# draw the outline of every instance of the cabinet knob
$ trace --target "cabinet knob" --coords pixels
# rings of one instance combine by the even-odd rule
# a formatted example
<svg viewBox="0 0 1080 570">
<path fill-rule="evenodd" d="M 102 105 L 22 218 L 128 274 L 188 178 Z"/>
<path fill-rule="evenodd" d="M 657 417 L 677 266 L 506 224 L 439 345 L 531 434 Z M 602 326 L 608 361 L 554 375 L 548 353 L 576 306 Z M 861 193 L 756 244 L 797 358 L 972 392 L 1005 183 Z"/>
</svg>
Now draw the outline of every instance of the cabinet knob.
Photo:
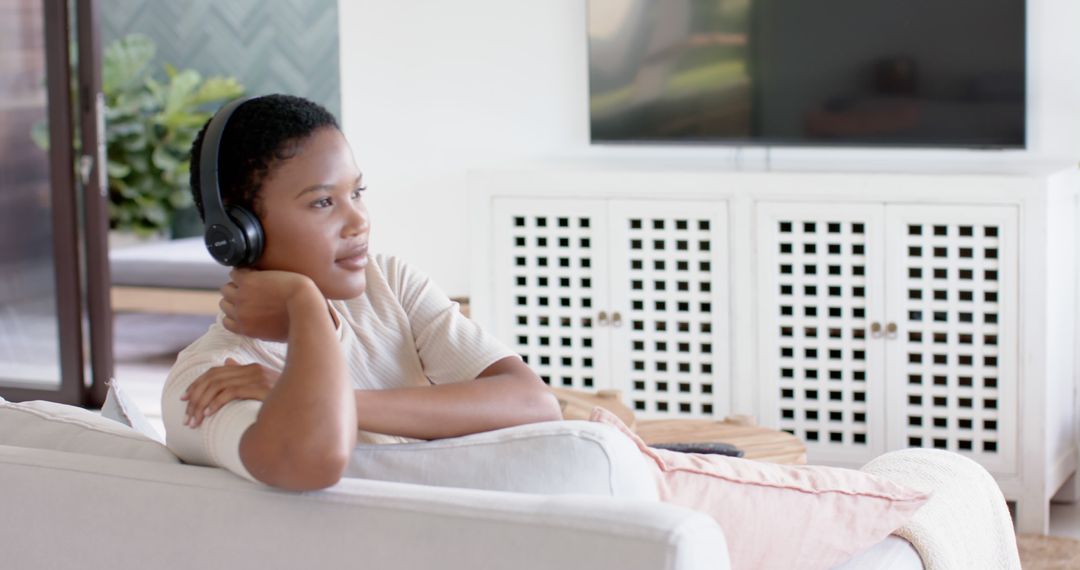
<svg viewBox="0 0 1080 570">
<path fill-rule="evenodd" d="M 872 338 L 880 338 L 882 335 L 882 326 L 880 322 L 872 322 L 870 329 Z"/>
<path fill-rule="evenodd" d="M 612 315 L 612 325 L 615 327 L 622 327 L 622 319 L 621 315 L 618 311 L 614 311 Z"/>
<path fill-rule="evenodd" d="M 597 319 L 599 326 L 608 326 L 608 316 L 606 311 L 600 311 L 597 317 Z"/>
<path fill-rule="evenodd" d="M 886 329 L 887 338 L 892 339 L 897 338 L 898 334 L 897 335 L 898 328 L 895 322 L 891 322 L 887 324 Z"/>
</svg>

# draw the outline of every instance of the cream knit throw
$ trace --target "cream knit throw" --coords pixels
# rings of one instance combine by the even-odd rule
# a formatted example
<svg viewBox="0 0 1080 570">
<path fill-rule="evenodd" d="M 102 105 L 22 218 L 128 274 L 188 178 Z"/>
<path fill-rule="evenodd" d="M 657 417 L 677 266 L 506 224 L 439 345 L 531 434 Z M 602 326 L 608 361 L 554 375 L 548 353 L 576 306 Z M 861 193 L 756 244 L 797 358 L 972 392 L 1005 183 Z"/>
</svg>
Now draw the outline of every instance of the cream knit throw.
<svg viewBox="0 0 1080 570">
<path fill-rule="evenodd" d="M 1004 497 L 992 476 L 977 463 L 959 454 L 933 449 L 909 449 L 884 454 L 866 464 L 861 470 L 931 494 L 932 498 L 919 509 L 909 523 L 892 533 L 909 541 L 920 555 L 927 570 L 949 570 L 964 569 L 995 570 L 1000 569 L 1017 570 L 1021 568 L 1013 525 Z"/>
</svg>

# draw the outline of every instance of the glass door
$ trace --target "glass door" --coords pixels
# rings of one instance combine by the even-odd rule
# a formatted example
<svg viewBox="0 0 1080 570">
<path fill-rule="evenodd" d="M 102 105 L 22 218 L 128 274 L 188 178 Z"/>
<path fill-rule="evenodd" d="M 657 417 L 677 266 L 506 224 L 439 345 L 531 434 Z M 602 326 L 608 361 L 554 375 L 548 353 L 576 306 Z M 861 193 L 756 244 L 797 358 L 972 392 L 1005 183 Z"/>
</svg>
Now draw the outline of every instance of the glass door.
<svg viewBox="0 0 1080 570">
<path fill-rule="evenodd" d="M 98 128 L 79 129 L 76 120 L 94 119 L 94 85 L 100 72 L 91 65 L 73 77 L 71 54 L 87 53 L 87 64 L 95 64 L 93 28 L 94 2 L 81 0 L 75 8 L 68 0 L 0 0 L 0 397 L 13 401 L 44 399 L 79 405 L 100 406 L 104 381 L 112 372 L 108 357 L 99 364 L 89 354 L 111 356 L 110 338 L 100 336 L 101 323 L 84 322 L 84 315 L 107 322 L 109 310 L 103 284 L 84 288 L 84 276 L 91 276 L 103 264 L 100 242 L 106 233 L 96 215 L 103 206 L 95 171 Z M 72 34 L 73 11 L 85 21 L 79 34 Z M 89 100 L 89 114 L 80 114 L 78 100 Z M 95 149 L 89 156 L 80 155 L 76 147 Z M 86 239 L 91 231 L 102 235 Z M 87 381 L 92 378 L 97 381 L 93 388 Z M 75 50 L 70 42 L 77 37 Z"/>
</svg>

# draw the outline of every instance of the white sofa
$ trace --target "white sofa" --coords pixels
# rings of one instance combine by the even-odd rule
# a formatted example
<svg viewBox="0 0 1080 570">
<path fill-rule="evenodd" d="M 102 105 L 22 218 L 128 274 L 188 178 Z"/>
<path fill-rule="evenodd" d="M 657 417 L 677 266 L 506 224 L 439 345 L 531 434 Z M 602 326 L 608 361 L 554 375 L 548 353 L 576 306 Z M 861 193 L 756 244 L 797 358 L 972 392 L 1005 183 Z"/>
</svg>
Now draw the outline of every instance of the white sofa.
<svg viewBox="0 0 1080 570">
<path fill-rule="evenodd" d="M 459 438 L 393 446 L 358 446 L 349 477 L 327 490 L 303 493 L 286 492 L 250 483 L 222 469 L 183 464 L 136 430 L 80 409 L 50 403 L 30 414 L 2 403 L 0 413 L 0 546 L 4 568 L 225 568 L 516 569 L 720 570 L 729 568 L 724 534 L 714 520 L 698 512 L 659 502 L 634 445 L 609 425 L 579 421 L 533 424 Z M 908 542 L 891 537 L 842 566 L 844 570 L 918 570 L 923 567 Z M 142 445 L 139 456 L 119 448 L 130 443 Z M 58 420 L 64 433 L 54 431 Z"/>
</svg>

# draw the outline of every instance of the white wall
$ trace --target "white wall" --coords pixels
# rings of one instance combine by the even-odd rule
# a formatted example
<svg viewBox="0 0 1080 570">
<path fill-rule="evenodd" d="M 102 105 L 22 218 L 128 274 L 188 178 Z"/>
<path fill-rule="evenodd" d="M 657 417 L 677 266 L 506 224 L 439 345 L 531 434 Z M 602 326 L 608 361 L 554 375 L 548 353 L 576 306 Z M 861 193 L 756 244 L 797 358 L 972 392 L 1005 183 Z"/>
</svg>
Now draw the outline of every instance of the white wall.
<svg viewBox="0 0 1080 570">
<path fill-rule="evenodd" d="M 401 256 L 428 273 L 451 295 L 468 295 L 468 243 L 467 171 L 512 161 L 558 157 L 703 157 L 731 163 L 737 152 L 730 148 L 620 148 L 588 146 L 588 129 L 585 0 L 397 0 L 339 0 L 343 127 L 371 189 L 366 197 L 373 213 L 373 249 Z M 773 168 L 810 163 L 838 166 L 854 162 L 902 160 L 987 163 L 1008 159 L 1080 157 L 1080 32 L 1080 3 L 1075 0 L 1028 0 L 1028 42 L 1029 152 L 1013 152 L 774 149 L 769 153 Z M 762 155 L 760 148 L 741 156 Z"/>
</svg>

